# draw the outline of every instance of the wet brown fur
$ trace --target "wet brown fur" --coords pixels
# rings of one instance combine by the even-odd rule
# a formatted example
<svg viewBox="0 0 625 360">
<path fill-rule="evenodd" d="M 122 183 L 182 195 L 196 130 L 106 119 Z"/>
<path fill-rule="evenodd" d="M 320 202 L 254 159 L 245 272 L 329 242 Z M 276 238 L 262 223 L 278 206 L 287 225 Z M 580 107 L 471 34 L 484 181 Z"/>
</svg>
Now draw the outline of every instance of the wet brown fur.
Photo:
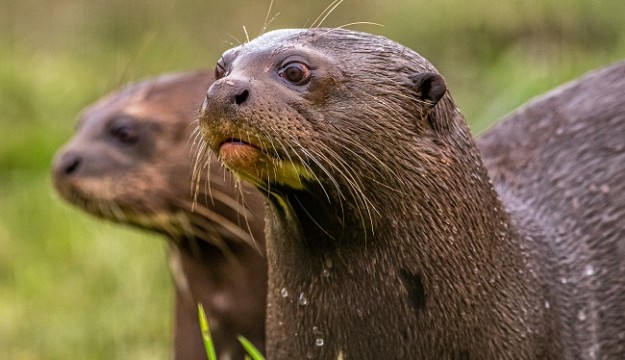
<svg viewBox="0 0 625 360">
<path fill-rule="evenodd" d="M 528 140 L 528 149 L 561 155 L 561 165 L 546 161 L 523 177 L 491 169 L 500 195 L 494 189 L 467 125 L 437 72 L 429 62 L 411 50 L 382 37 L 337 29 L 277 30 L 225 53 L 222 59 L 223 76 L 211 86 L 199 117 L 206 141 L 217 154 L 223 141 L 234 138 L 249 143 L 269 158 L 289 161 L 307 169 L 298 188 L 281 185 L 279 176 L 261 175 L 254 182 L 269 198 L 267 249 L 269 267 L 267 350 L 269 359 L 385 359 L 548 359 L 592 357 L 611 358 L 621 353 L 625 322 L 611 322 L 612 317 L 622 317 L 623 300 L 613 296 L 623 293 L 623 248 L 625 229 L 614 222 L 623 217 L 624 150 L 619 144 L 608 157 L 604 152 L 589 152 L 587 160 L 613 169 L 608 187 L 612 201 L 600 206 L 593 194 L 571 186 L 574 179 L 602 190 L 603 182 L 594 182 L 595 171 L 565 153 L 574 146 L 566 136 L 539 148 L 530 135 L 541 130 L 527 125 L 513 134 L 495 128 L 490 134 Z M 597 301 L 593 306 L 607 321 L 593 326 L 613 332 L 611 336 L 597 337 L 568 350 L 578 309 L 566 309 L 567 301 L 583 292 Z M 562 276 L 578 279 L 587 257 L 604 261 L 601 272 L 613 281 L 601 296 L 595 295 L 598 288 L 581 285 L 568 288 L 560 285 Z M 588 108 L 586 141 L 625 139 L 625 122 L 621 116 L 607 117 L 608 127 L 595 126 L 595 114 Z M 590 216 L 585 212 L 543 217 L 541 211 L 561 211 L 559 204 L 574 198 L 590 207 L 594 220 L 578 229 L 576 219 Z M 304 85 L 292 84 L 278 74 L 291 61 L 307 62 L 312 74 Z M 483 148 L 488 165 L 517 154 L 513 148 L 504 148 L 505 137 L 489 146 L 484 136 Z M 563 242 L 600 244 L 615 253 L 608 258 L 594 246 L 580 246 L 578 252 L 560 253 L 556 245 Z M 567 178 L 558 191 L 548 179 L 557 179 L 556 172 Z M 535 192 L 519 195 L 524 183 Z M 578 125 L 570 123 L 564 131 L 576 133 Z M 624 81 L 621 86 L 613 96 L 622 97 Z M 543 200 L 545 187 L 553 194 Z M 573 310 L 573 315 L 558 315 Z"/>
<path fill-rule="evenodd" d="M 264 326 L 266 287 L 266 261 L 261 252 L 264 246 L 263 220 L 264 202 L 256 191 L 248 186 L 236 187 L 230 175 L 224 173 L 220 163 L 198 154 L 195 115 L 207 88 L 212 82 L 213 76 L 202 71 L 161 76 L 128 86 L 107 96 L 85 110 L 81 116 L 76 135 L 58 152 L 53 165 L 54 184 L 61 195 L 71 203 L 96 216 L 162 233 L 167 237 L 170 261 L 175 282 L 174 359 L 205 359 L 206 355 L 198 323 L 197 304 L 202 303 L 207 314 L 219 359 L 241 359 L 245 353 L 235 337 L 242 334 L 261 349 L 264 345 Z M 113 135 L 113 129 L 120 126 L 137 135 L 137 141 L 126 143 Z M 193 172 L 198 176 L 197 188 L 192 183 Z M 193 204 L 195 191 L 198 200 Z"/>
<path fill-rule="evenodd" d="M 592 72 L 535 100 L 509 116 L 477 139 L 477 143 L 486 166 L 498 192 L 511 213 L 522 223 L 537 227 L 544 239 L 533 256 L 540 260 L 547 278 L 545 303 L 557 324 L 562 358 L 613 359 L 625 356 L 625 85 L 625 63 L 621 62 L 597 71 Z"/>
</svg>

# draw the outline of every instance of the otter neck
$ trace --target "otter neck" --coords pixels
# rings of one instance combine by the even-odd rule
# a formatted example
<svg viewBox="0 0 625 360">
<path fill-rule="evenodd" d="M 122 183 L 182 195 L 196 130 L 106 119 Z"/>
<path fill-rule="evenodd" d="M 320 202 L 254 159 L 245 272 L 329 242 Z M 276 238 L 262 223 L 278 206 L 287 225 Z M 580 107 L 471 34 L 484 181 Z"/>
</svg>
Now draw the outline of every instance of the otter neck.
<svg viewBox="0 0 625 360">
<path fill-rule="evenodd" d="M 449 131 L 440 136 L 426 137 L 417 145 L 403 144 L 397 148 L 408 148 L 414 163 L 394 163 L 396 174 L 407 173 L 399 167 L 409 167 L 415 171 L 407 176 L 389 178 L 386 186 L 372 179 L 363 178 L 361 185 L 374 210 L 363 212 L 360 199 L 347 197 L 342 201 L 329 201 L 326 188 L 311 186 L 305 191 L 282 191 L 271 203 L 268 219 L 268 253 L 270 289 L 268 315 L 268 355 L 273 358 L 305 357 L 336 359 L 340 354 L 346 358 L 365 358 L 372 353 L 386 353 L 412 358 L 468 355 L 472 358 L 506 344 L 506 332 L 514 342 L 513 334 L 520 332 L 544 333 L 540 284 L 529 274 L 535 274 L 521 243 L 521 238 L 490 182 L 469 132 L 460 114 L 456 112 Z M 534 348 L 534 339 L 526 339 L 528 355 L 544 351 Z M 494 334 L 502 343 L 493 345 Z M 337 199 L 339 194 L 330 194 L 329 199 Z M 297 340 L 281 342 L 285 337 Z"/>
</svg>

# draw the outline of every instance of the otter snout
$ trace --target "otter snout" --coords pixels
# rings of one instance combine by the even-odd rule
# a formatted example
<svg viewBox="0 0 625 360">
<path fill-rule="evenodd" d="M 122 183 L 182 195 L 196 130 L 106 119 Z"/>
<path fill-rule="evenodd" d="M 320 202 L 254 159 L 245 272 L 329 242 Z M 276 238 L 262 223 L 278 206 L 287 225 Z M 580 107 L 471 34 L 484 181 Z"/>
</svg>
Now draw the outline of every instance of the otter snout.
<svg viewBox="0 0 625 360">
<path fill-rule="evenodd" d="M 77 151 L 71 149 L 63 148 L 54 157 L 52 165 L 52 171 L 53 183 L 56 188 L 61 191 L 68 184 L 66 183 L 76 176 L 83 164 L 84 160 Z"/>
<path fill-rule="evenodd" d="M 245 114 L 251 109 L 249 105 L 252 97 L 252 87 L 249 79 L 229 76 L 216 81 L 208 88 L 205 99 L 201 108 L 198 120 L 204 134 L 205 139 L 209 145 L 214 151 L 218 151 L 219 146 L 225 138 L 229 138 L 236 134 L 237 125 L 246 117 Z"/>
<path fill-rule="evenodd" d="M 57 152 L 52 162 L 51 174 L 52 176 L 52 182 L 57 191 L 63 196 L 66 197 L 74 186 L 79 174 L 84 166 L 84 159 L 79 152 L 74 149 L 65 146 Z"/>
<path fill-rule="evenodd" d="M 233 78 L 230 76 L 217 81 L 210 86 L 207 92 L 206 97 L 201 112 L 202 120 L 206 121 L 212 118 L 217 118 L 238 111 L 239 107 L 246 105 L 250 98 L 251 94 L 251 88 L 249 80 Z"/>
<path fill-rule="evenodd" d="M 68 151 L 62 151 L 56 155 L 53 164 L 53 173 L 55 178 L 67 176 L 70 176 L 76 172 L 79 168 L 81 166 L 82 160 L 81 156 L 75 151 L 70 150 Z"/>
</svg>

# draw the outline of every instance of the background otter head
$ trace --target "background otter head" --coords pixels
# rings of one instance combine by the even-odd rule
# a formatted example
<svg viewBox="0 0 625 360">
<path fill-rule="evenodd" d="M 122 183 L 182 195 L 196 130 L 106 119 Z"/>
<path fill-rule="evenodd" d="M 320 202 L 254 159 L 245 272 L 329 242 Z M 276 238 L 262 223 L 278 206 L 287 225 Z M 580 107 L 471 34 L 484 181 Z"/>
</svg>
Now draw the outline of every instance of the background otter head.
<svg viewBox="0 0 625 360">
<path fill-rule="evenodd" d="M 220 238 L 212 232 L 229 233 L 229 237 L 250 240 L 249 233 L 225 218 L 236 219 L 240 213 L 241 219 L 252 218 L 238 202 L 229 177 L 221 172 L 218 164 L 211 165 L 211 160 L 197 154 L 196 139 L 193 135 L 196 125 L 193 121 L 203 94 L 213 80 L 211 74 L 197 72 L 164 76 L 135 84 L 102 99 L 82 112 L 76 134 L 56 155 L 53 164 L 53 182 L 59 193 L 68 201 L 99 217 L 159 231 L 174 237 L 191 235 L 206 238 Z M 206 165 L 213 174 L 213 183 L 208 187 Z M 196 182 L 191 184 L 195 170 Z M 205 205 L 211 201 L 210 208 Z"/>
<path fill-rule="evenodd" d="M 182 76 L 163 76 L 154 81 L 142 82 L 107 96 L 83 111 L 78 122 L 76 135 L 56 154 L 53 165 L 54 186 L 64 198 L 94 215 L 122 222 L 139 222 L 152 227 L 163 226 L 149 220 L 165 215 L 169 216 L 178 210 L 174 205 L 179 197 L 191 199 L 190 195 L 180 196 L 179 191 L 191 192 L 189 172 L 191 161 L 189 155 L 193 125 L 189 120 L 193 118 L 193 110 L 198 99 L 191 94 L 202 94 L 202 88 L 210 84 L 212 78 L 203 72 Z M 181 86 L 159 86 L 167 83 L 180 83 Z"/>
</svg>

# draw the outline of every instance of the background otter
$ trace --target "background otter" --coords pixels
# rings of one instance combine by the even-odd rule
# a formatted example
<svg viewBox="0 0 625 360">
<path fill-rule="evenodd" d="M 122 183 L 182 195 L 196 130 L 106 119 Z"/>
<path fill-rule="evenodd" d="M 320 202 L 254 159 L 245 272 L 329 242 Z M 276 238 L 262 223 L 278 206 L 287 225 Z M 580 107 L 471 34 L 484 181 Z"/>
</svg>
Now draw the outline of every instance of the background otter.
<svg viewBox="0 0 625 360">
<path fill-rule="evenodd" d="M 262 198 L 245 186 L 237 189 L 215 160 L 198 157 L 198 200 L 192 212 L 193 194 L 191 181 L 196 150 L 192 136 L 194 114 L 205 90 L 214 81 L 212 76 L 201 71 L 162 76 L 131 85 L 107 96 L 85 110 L 81 116 L 76 135 L 58 153 L 54 161 L 53 172 L 55 187 L 65 199 L 93 215 L 117 222 L 125 223 L 162 233 L 168 238 L 172 271 L 176 286 L 175 298 L 174 355 L 175 359 L 205 359 L 206 354 L 201 338 L 197 317 L 197 305 L 200 301 L 206 310 L 219 359 L 241 359 L 244 353 L 235 336 L 244 335 L 262 350 L 264 341 L 264 323 L 266 288 L 266 262 L 259 249 L 264 243 L 262 214 L 264 210 Z M 241 197 L 244 193 L 247 207 L 242 206 Z"/>
<path fill-rule="evenodd" d="M 486 166 L 498 192 L 511 212 L 521 218 L 524 226 L 540 226 L 541 235 L 548 237 L 536 255 L 548 270 L 546 307 L 551 309 L 558 323 L 563 358 L 616 359 L 625 355 L 625 239 L 625 103 L 625 61 L 588 74 L 576 81 L 561 87 L 535 100 L 513 113 L 476 140 Z"/>
<path fill-rule="evenodd" d="M 522 359 L 577 357 L 617 358 L 622 353 L 625 322 L 606 320 L 622 316 L 623 265 L 625 229 L 613 222 L 625 213 L 624 199 L 616 197 L 600 206 L 584 186 L 591 184 L 619 195 L 624 191 L 624 149 L 618 146 L 599 152 L 608 137 L 619 144 L 625 136 L 625 121 L 617 110 L 625 105 L 613 100 L 614 112 L 604 114 L 609 126 L 595 127 L 586 156 L 614 170 L 603 174 L 573 158 L 561 155 L 565 172 L 553 164 L 544 164 L 518 180 L 534 190 L 518 198 L 513 185 L 493 169 L 502 197 L 494 190 L 464 119 L 455 106 L 443 80 L 430 63 L 416 53 L 383 37 L 337 29 L 277 30 L 225 53 L 216 68 L 218 80 L 210 87 L 199 118 L 206 141 L 226 166 L 264 191 L 269 200 L 267 251 L 269 264 L 268 335 L 267 352 L 270 358 L 371 359 L 385 358 Z M 591 302 L 583 304 L 599 314 L 589 329 L 591 341 L 571 343 L 577 322 L 589 319 L 589 314 L 569 316 L 567 305 L 583 293 Z M 596 214 L 583 235 L 575 220 L 590 216 L 582 211 L 541 218 L 540 208 L 555 211 L 570 199 Z M 537 152 L 564 155 L 571 146 L 571 136 L 556 138 Z M 625 91 L 625 82 L 621 80 L 608 92 L 618 100 Z M 521 136 L 528 138 L 542 130 L 529 120 Z M 568 280 L 585 274 L 593 279 L 566 288 Z M 601 258 L 600 274 L 582 257 Z M 589 285 L 606 276 L 609 290 Z M 572 120 L 563 131 L 575 133 L 582 126 Z M 583 261 L 584 274 L 569 265 L 569 261 Z M 504 138 L 483 149 L 503 149 Z M 544 188 L 556 185 L 565 189 L 544 194 Z M 487 159 L 506 157 L 506 153 L 486 155 Z M 591 125 L 599 119 L 589 107 Z M 598 252 L 590 241 L 612 252 Z M 597 87 L 586 98 L 595 99 Z"/>
</svg>

